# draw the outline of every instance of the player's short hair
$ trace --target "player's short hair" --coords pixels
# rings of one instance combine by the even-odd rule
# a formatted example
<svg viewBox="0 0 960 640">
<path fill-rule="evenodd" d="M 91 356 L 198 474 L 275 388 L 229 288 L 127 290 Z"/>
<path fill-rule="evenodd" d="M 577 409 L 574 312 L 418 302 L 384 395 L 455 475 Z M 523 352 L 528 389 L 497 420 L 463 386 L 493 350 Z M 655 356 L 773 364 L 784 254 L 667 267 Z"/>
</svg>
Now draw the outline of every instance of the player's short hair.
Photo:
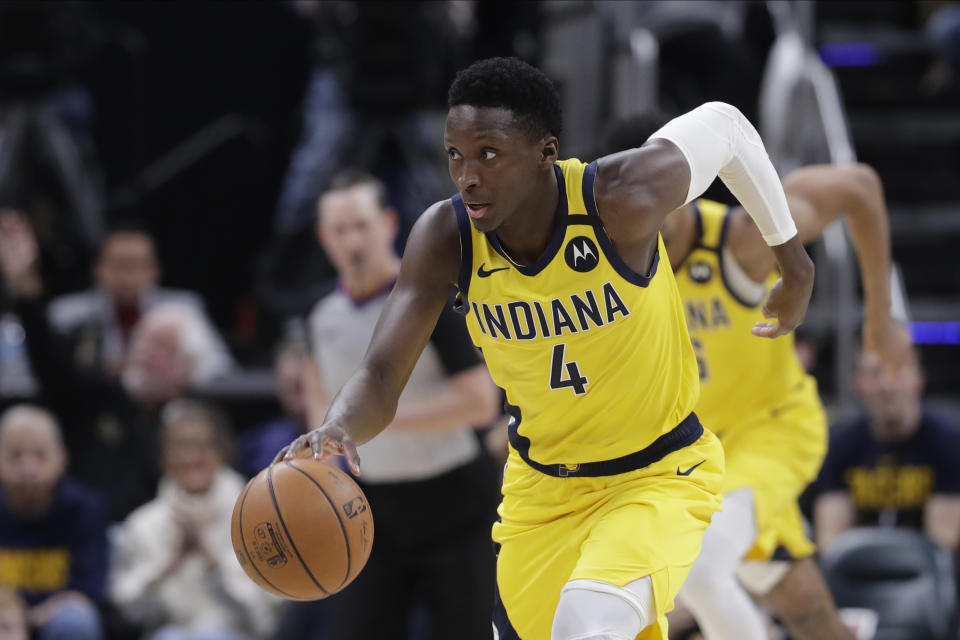
<svg viewBox="0 0 960 640">
<path fill-rule="evenodd" d="M 548 135 L 559 136 L 562 130 L 562 113 L 559 93 L 554 83 L 544 72 L 517 58 L 494 57 L 478 61 L 458 72 L 448 92 L 448 107 L 467 105 L 477 107 L 504 108 L 512 112 L 518 122 L 532 138 L 538 139 Z"/>
<path fill-rule="evenodd" d="M 349 168 L 340 171 L 333 177 L 328 187 L 321 196 L 327 193 L 346 190 L 359 186 L 365 186 L 370 187 L 374 191 L 377 202 L 381 209 L 387 209 L 388 205 L 386 188 L 383 182 L 370 173 L 359 169 Z"/>
</svg>

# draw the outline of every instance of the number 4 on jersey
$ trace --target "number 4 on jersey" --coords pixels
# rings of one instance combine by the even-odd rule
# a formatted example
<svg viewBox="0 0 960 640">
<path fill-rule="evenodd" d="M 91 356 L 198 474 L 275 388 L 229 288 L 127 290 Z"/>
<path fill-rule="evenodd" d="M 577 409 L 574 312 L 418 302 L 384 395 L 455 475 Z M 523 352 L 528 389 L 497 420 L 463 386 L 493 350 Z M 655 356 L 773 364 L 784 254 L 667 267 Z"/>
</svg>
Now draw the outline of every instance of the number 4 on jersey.
<svg viewBox="0 0 960 640">
<path fill-rule="evenodd" d="M 588 378 L 580 373 L 579 367 L 576 361 L 564 362 L 566 343 L 555 344 L 553 349 L 550 378 L 550 388 L 557 390 L 567 388 L 572 388 L 576 395 L 586 394 L 586 387 L 589 383 Z"/>
</svg>

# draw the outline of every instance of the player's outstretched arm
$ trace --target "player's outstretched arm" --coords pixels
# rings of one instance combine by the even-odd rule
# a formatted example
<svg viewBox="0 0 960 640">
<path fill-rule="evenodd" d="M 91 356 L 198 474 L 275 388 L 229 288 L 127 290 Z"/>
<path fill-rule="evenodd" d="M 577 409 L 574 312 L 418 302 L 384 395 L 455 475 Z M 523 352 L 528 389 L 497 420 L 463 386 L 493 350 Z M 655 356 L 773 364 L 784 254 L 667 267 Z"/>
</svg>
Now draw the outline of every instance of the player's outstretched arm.
<svg viewBox="0 0 960 640">
<path fill-rule="evenodd" d="M 814 268 L 802 245 L 788 208 L 782 185 L 755 129 L 737 109 L 724 103 L 711 102 L 671 121 L 657 132 L 641 147 L 599 159 L 595 195 L 600 211 L 617 212 L 611 216 L 613 225 L 620 228 L 622 218 L 630 218 L 633 231 L 627 231 L 627 241 L 654 241 L 666 215 L 702 194 L 716 177 L 720 177 L 754 220 L 766 244 L 772 248 L 782 276 L 772 289 L 764 306 L 764 314 L 777 322 L 758 323 L 752 333 L 765 337 L 776 337 L 792 331 L 803 319 L 812 290 Z M 622 238 L 624 231 L 618 228 L 615 233 Z"/>
<path fill-rule="evenodd" d="M 802 242 L 806 243 L 818 238 L 829 224 L 842 217 L 846 219 L 858 260 L 864 289 L 865 307 L 864 346 L 878 354 L 884 363 L 896 369 L 913 357 L 908 332 L 890 316 L 890 239 L 888 215 L 881 181 L 872 167 L 864 164 L 851 165 L 815 165 L 799 169 L 789 174 L 783 181 L 785 193 Z M 773 258 L 753 226 L 735 218 L 729 227 L 728 244 L 737 260 L 754 279 L 761 280 L 775 267 Z"/>
<path fill-rule="evenodd" d="M 396 286 L 385 304 L 362 364 L 335 396 L 321 426 L 298 438 L 278 454 L 277 459 L 294 457 L 300 450 L 310 446 L 315 458 L 322 459 L 331 454 L 345 455 L 354 473 L 359 473 L 359 458 L 355 447 L 373 438 L 391 422 L 395 414 L 399 396 L 430 337 L 443 306 L 447 300 L 451 284 L 456 281 L 460 258 L 459 237 L 454 213 L 448 201 L 432 206 L 415 224 L 407 244 Z"/>
</svg>

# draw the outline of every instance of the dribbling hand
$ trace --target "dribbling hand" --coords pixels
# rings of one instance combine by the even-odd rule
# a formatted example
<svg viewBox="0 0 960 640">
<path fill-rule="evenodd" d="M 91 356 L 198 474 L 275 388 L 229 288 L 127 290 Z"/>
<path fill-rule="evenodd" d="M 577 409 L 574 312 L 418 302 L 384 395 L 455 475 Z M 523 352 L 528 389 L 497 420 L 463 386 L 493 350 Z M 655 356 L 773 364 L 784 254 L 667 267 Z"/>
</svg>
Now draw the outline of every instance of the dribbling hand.
<svg viewBox="0 0 960 640">
<path fill-rule="evenodd" d="M 344 429 L 333 424 L 327 424 L 298 437 L 289 445 L 280 451 L 274 459 L 274 463 L 295 458 L 300 451 L 309 447 L 312 451 L 314 460 L 323 461 L 332 454 L 345 456 L 353 475 L 360 475 L 360 459 L 354 442 Z"/>
</svg>

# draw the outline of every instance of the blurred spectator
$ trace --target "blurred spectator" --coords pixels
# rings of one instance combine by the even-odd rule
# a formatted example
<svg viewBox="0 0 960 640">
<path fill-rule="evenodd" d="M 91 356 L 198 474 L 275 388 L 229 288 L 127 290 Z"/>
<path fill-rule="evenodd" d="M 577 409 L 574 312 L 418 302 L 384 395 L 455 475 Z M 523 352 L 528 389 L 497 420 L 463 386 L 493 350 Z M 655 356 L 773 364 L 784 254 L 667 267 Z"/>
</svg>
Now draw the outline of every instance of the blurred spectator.
<svg viewBox="0 0 960 640">
<path fill-rule="evenodd" d="M 30 605 L 28 617 L 42 640 L 95 640 L 103 637 L 97 605 L 104 603 L 107 568 L 106 506 L 98 496 L 64 476 L 66 455 L 55 419 L 49 412 L 33 406 L 16 405 L 0 416 L 0 584 L 17 589 Z"/>
<path fill-rule="evenodd" d="M 306 0 L 293 5 L 316 26 L 315 63 L 306 93 L 301 139 L 292 156 L 275 211 L 275 235 L 260 264 L 257 294 L 269 310 L 281 316 L 305 315 L 335 277 L 333 267 L 313 241 L 313 222 L 317 198 L 340 166 L 356 166 L 382 177 L 391 199 L 400 212 L 401 243 L 416 217 L 431 203 L 446 196 L 446 164 L 439 145 L 447 82 L 463 57 L 464 33 L 463 5 L 452 2 L 322 2 Z"/>
<path fill-rule="evenodd" d="M 390 637 L 406 627 L 418 597 L 426 602 L 432 638 L 489 639 L 495 566 L 488 538 L 498 500 L 497 467 L 470 426 L 488 424 L 497 415 L 498 395 L 467 334 L 464 320 L 449 308 L 442 313 L 429 343 L 416 365 L 401 396 L 394 422 L 376 439 L 358 447 L 364 474 L 357 479 L 376 514 L 377 540 L 368 563 L 356 580 L 330 601 L 331 638 L 350 640 Z M 393 247 L 397 228 L 396 213 L 385 205 L 383 185 L 367 174 L 351 172 L 338 175 L 320 201 L 318 226 L 321 243 L 340 273 L 339 289 L 319 302 L 307 322 L 316 367 L 307 375 L 310 423 L 321 424 L 333 390 L 339 389 L 359 365 L 401 266 Z M 444 504 L 442 519 L 436 517 L 436 504 Z"/>
<path fill-rule="evenodd" d="M 0 640 L 28 640 L 29 636 L 27 621 L 26 605 L 21 597 L 14 590 L 4 587 L 0 587 Z"/>
<path fill-rule="evenodd" d="M 174 303 L 193 308 L 205 321 L 217 348 L 217 367 L 225 371 L 231 365 L 231 359 L 225 346 L 205 313 L 203 301 L 195 294 L 187 291 L 159 288 L 160 270 L 153 238 L 144 230 L 136 226 L 128 225 L 115 228 L 104 238 L 94 270 L 95 288 L 62 296 L 51 301 L 49 312 L 51 324 L 74 342 L 74 354 L 81 365 L 102 367 L 111 375 L 117 375 L 123 364 L 133 331 L 145 313 L 158 305 Z"/>
<path fill-rule="evenodd" d="M 244 640 L 266 635 L 274 624 L 273 599 L 247 578 L 235 557 L 229 541 L 232 509 L 245 480 L 227 465 L 231 435 L 223 417 L 211 408 L 194 400 L 174 400 L 162 410 L 161 443 L 163 476 L 156 499 L 134 511 L 121 527 L 115 564 L 110 579 L 110 596 L 128 618 L 154 633 L 151 640 Z"/>
<path fill-rule="evenodd" d="M 960 454 L 960 429 L 924 409 L 921 400 L 923 373 L 916 363 L 893 374 L 883 368 L 872 353 L 861 355 L 855 383 L 866 409 L 865 415 L 833 428 L 827 456 L 816 484 L 815 519 L 817 542 L 825 550 L 843 532 L 853 526 L 900 526 L 923 530 L 935 541 L 952 552 L 956 552 L 960 541 Z"/>
<path fill-rule="evenodd" d="M 275 359 L 275 372 L 276 394 L 283 412 L 282 416 L 246 431 L 237 442 L 237 467 L 246 477 L 251 477 L 270 464 L 277 451 L 307 430 L 307 401 L 304 377 L 310 358 L 308 347 L 303 340 L 289 339 L 278 348 Z"/>
<path fill-rule="evenodd" d="M 96 367 L 83 367 L 74 361 L 65 340 L 50 328 L 43 296 L 44 285 L 37 271 L 38 254 L 33 232 L 22 216 L 8 212 L 0 215 L 0 266 L 24 329 L 31 366 L 46 397 L 66 425 L 65 438 L 71 457 L 71 475 L 99 490 L 110 500 L 112 518 L 119 520 L 155 495 L 157 476 L 155 431 L 159 410 L 166 401 L 183 395 L 190 389 L 208 381 L 217 374 L 217 347 L 208 325 L 194 308 L 170 303 L 155 307 L 144 316 L 134 331 L 118 381 Z"/>
</svg>

